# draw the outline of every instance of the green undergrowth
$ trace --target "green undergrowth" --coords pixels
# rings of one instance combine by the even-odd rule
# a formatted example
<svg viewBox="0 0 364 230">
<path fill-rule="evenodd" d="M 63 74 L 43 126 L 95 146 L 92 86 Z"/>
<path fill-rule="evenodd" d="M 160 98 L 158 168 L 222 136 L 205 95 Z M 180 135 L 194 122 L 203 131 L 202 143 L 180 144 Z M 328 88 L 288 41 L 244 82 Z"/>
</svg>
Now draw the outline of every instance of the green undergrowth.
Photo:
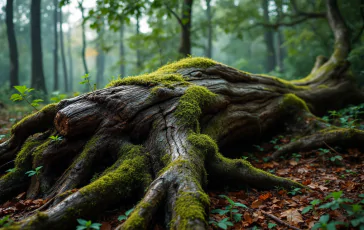
<svg viewBox="0 0 364 230">
<path fill-rule="evenodd" d="M 181 74 L 177 73 L 178 70 L 190 68 L 207 68 L 218 63 L 208 58 L 198 57 L 188 57 L 173 63 L 165 65 L 154 72 L 137 76 L 131 76 L 124 78 L 120 78 L 116 80 L 111 81 L 106 87 L 113 87 L 123 85 L 135 85 L 152 86 L 161 85 L 172 89 L 174 84 L 180 83 L 185 85 L 189 84 L 188 83 Z"/>
</svg>

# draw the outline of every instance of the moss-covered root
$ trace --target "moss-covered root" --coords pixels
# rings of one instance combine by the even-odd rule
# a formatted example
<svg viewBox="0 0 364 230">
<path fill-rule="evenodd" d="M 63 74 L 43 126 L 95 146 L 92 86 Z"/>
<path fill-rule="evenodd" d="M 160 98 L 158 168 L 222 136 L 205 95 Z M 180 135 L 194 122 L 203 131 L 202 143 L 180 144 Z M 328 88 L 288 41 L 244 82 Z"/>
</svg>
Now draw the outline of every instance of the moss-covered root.
<svg viewBox="0 0 364 230">
<path fill-rule="evenodd" d="M 101 154 L 106 152 L 111 149 L 118 149 L 116 147 L 110 148 L 108 147 L 114 144 L 113 138 L 108 135 L 99 135 L 97 132 L 86 144 L 83 149 L 81 153 L 73 163 L 56 183 L 53 187 L 51 191 L 48 196 L 52 197 L 55 195 L 59 195 L 63 193 L 68 190 L 74 189 L 84 182 L 87 178 L 91 178 L 93 173 L 92 168 L 95 164 L 95 162 Z"/>
<path fill-rule="evenodd" d="M 139 203 L 134 210 L 129 218 L 121 225 L 116 228 L 116 230 L 124 229 L 127 230 L 133 230 L 146 229 L 153 224 L 151 223 L 157 212 L 164 200 L 170 183 L 168 180 L 164 180 L 164 177 L 169 177 L 165 174 L 158 178 L 152 183 L 143 199 Z"/>
<path fill-rule="evenodd" d="M 328 145 L 332 145 L 334 146 L 341 145 L 350 146 L 354 145 L 358 146 L 360 145 L 364 145 L 364 131 L 359 130 L 355 129 L 341 128 L 329 128 L 327 129 L 323 129 L 311 135 L 303 137 L 282 147 L 278 150 L 272 154 L 272 158 L 275 159 L 280 156 L 285 154 L 292 153 L 304 150 L 309 150 Z"/>
<path fill-rule="evenodd" d="M 204 149 L 207 154 L 209 155 L 206 159 L 206 166 L 209 173 L 210 180 L 213 182 L 220 183 L 223 181 L 226 185 L 235 186 L 240 183 L 245 184 L 259 188 L 274 188 L 274 186 L 279 186 L 287 188 L 296 187 L 303 187 L 302 185 L 294 181 L 276 176 L 254 167 L 247 161 L 239 159 L 230 159 L 226 158 L 219 153 L 217 145 L 214 140 L 207 135 L 201 134 L 194 134 L 194 145 L 200 149 Z"/>
<path fill-rule="evenodd" d="M 36 152 L 37 146 L 41 145 L 44 141 L 33 138 L 28 138 L 28 140 L 22 145 L 20 150 L 15 159 L 14 166 L 14 171 L 8 173 L 0 179 L 0 202 L 4 201 L 18 192 L 22 191 L 26 188 L 30 181 L 29 177 L 26 176 L 25 172 L 32 169 L 32 160 L 34 152 Z"/>
<path fill-rule="evenodd" d="M 111 170 L 92 183 L 84 187 L 66 198 L 57 205 L 50 209 L 40 215 L 35 215 L 21 222 L 21 229 L 35 229 L 39 230 L 46 229 L 70 229 L 72 225 L 77 226 L 76 218 L 82 218 L 87 219 L 95 217 L 99 212 L 111 206 L 135 197 L 138 194 L 142 194 L 144 190 L 151 182 L 151 177 L 149 174 L 149 167 L 147 158 L 141 154 L 135 154 L 125 159 L 121 159 L 122 163 L 118 161 L 115 166 L 111 166 Z"/>
</svg>

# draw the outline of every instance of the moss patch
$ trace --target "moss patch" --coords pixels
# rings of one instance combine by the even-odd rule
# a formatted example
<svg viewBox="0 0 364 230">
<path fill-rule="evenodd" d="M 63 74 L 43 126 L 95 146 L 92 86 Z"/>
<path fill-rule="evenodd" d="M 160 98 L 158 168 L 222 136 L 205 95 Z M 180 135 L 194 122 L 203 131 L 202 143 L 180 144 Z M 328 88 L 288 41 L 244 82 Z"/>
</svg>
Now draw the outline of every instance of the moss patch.
<svg viewBox="0 0 364 230">
<path fill-rule="evenodd" d="M 213 102 L 216 96 L 217 95 L 210 91 L 205 87 L 193 85 L 188 88 L 185 92 L 185 94 L 181 97 L 175 113 L 176 116 L 182 124 L 192 127 L 196 127 L 196 131 L 199 132 L 199 121 L 198 123 L 199 118 L 202 113 L 202 108 Z"/>
<path fill-rule="evenodd" d="M 282 108 L 293 107 L 297 107 L 302 108 L 307 111 L 310 111 L 305 101 L 300 98 L 294 94 L 290 93 L 284 95 L 281 104 Z"/>
<path fill-rule="evenodd" d="M 31 114 L 25 117 L 21 120 L 15 124 L 13 126 L 11 130 L 11 134 L 14 134 L 15 131 L 27 121 L 35 117 L 36 116 L 43 114 L 47 115 L 48 114 L 53 114 L 56 112 L 57 104 L 58 103 L 51 103 L 53 104 L 49 104 L 43 107 L 41 110 Z"/>
<path fill-rule="evenodd" d="M 113 87 L 123 85 L 135 85 L 152 86 L 161 85 L 166 87 L 173 88 L 173 84 L 179 83 L 188 84 L 181 74 L 176 72 L 181 69 L 192 68 L 192 67 L 197 68 L 207 68 L 218 63 L 208 58 L 197 57 L 193 58 L 194 57 L 188 57 L 173 63 L 165 65 L 154 72 L 148 74 L 144 74 L 139 76 L 132 76 L 121 79 L 120 78 L 111 82 L 105 86 L 108 87 Z"/>
</svg>

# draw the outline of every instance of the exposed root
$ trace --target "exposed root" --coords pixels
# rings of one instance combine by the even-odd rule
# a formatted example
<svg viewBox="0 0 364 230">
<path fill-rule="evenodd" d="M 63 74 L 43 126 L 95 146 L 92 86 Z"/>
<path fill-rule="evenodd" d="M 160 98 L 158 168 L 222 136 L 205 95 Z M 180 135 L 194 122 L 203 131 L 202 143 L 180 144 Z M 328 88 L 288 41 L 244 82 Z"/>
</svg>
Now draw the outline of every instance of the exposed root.
<svg viewBox="0 0 364 230">
<path fill-rule="evenodd" d="M 330 129 L 324 129 L 311 135 L 303 137 L 295 141 L 283 146 L 272 155 L 271 158 L 275 159 L 282 155 L 290 153 L 298 152 L 303 150 L 314 149 L 323 146 L 327 144 L 330 145 L 363 145 L 364 143 L 364 131 L 359 130 L 355 129 L 339 128 L 332 128 Z"/>
</svg>

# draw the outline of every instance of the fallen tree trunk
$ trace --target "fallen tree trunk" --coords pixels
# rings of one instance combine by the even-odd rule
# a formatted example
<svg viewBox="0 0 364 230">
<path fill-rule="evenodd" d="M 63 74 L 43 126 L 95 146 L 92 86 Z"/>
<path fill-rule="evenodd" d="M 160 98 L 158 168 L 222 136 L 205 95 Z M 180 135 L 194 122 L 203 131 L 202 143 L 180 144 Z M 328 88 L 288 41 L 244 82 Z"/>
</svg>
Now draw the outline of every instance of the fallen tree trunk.
<svg viewBox="0 0 364 230">
<path fill-rule="evenodd" d="M 344 46 L 337 46 L 332 57 L 324 62 L 320 58 L 309 77 L 298 81 L 290 82 L 267 76 L 246 73 L 205 58 L 187 58 L 165 66 L 153 73 L 114 81 L 106 88 L 47 106 L 40 111 L 25 118 L 13 127 L 11 139 L 0 145 L 0 166 L 15 159 L 15 170 L 0 178 L 0 200 L 4 201 L 18 192 L 28 189 L 27 196 L 31 198 L 50 198 L 46 209 L 19 222 L 15 225 L 22 229 L 73 229 L 76 218 L 89 218 L 114 205 L 120 205 L 126 202 L 141 200 L 125 223 L 118 229 L 144 229 L 154 225 L 157 212 L 164 211 L 165 224 L 173 229 L 207 229 L 208 196 L 204 191 L 208 183 L 232 186 L 237 184 L 269 189 L 278 186 L 287 188 L 304 186 L 291 180 L 275 176 L 255 168 L 246 160 L 231 159 L 219 152 L 219 148 L 226 149 L 230 145 L 261 137 L 275 129 L 289 132 L 302 136 L 297 141 L 291 143 L 274 153 L 273 157 L 302 148 L 310 148 L 341 141 L 353 141 L 359 144 L 364 138 L 364 132 L 353 129 L 341 129 L 328 125 L 316 116 L 329 109 L 335 109 L 350 103 L 363 102 L 363 94 L 356 86 L 348 70 L 349 64 L 345 61 Z M 44 166 L 40 174 L 29 179 L 24 173 L 39 166 Z M 329 9 L 335 1 L 327 0 L 329 16 L 340 12 Z M 334 32 L 336 27 L 340 21 L 332 24 Z M 340 41 L 342 33 L 338 33 L 336 39 Z M 337 16 L 331 16 L 336 21 Z"/>
</svg>

